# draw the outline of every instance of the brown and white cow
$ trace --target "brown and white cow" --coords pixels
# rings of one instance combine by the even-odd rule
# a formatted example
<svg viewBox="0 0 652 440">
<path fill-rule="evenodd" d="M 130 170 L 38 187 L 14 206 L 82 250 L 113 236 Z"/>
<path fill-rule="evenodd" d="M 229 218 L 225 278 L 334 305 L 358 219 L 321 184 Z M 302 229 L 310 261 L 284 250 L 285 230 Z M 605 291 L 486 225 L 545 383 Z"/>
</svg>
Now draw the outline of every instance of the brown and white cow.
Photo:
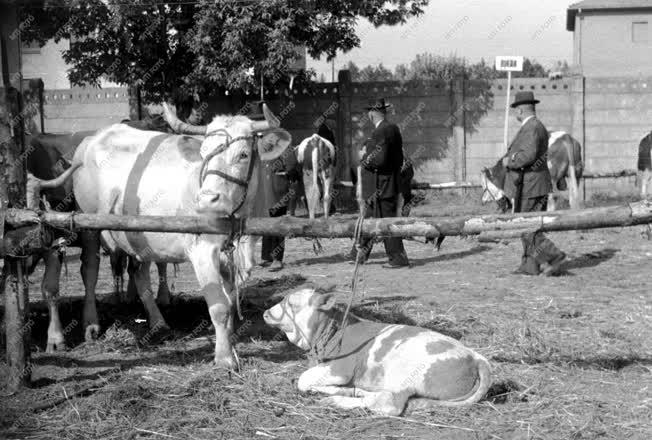
<svg viewBox="0 0 652 440">
<path fill-rule="evenodd" d="M 216 216 L 246 217 L 252 209 L 257 187 L 257 170 L 260 160 L 274 160 L 291 144 L 291 135 L 279 127 L 280 123 L 267 106 L 263 104 L 264 121 L 253 121 L 244 116 L 216 116 L 208 126 L 190 126 L 178 120 L 164 104 L 165 118 L 175 131 L 201 136 L 197 138 L 135 129 L 122 124 L 113 125 L 84 140 L 74 153 L 73 164 L 84 164 L 73 176 L 73 186 L 78 205 L 84 213 L 146 215 L 195 215 L 199 210 L 208 209 Z M 233 367 L 236 363 L 230 340 L 233 327 L 234 283 L 242 283 L 249 275 L 254 263 L 252 241 L 245 238 L 237 243 L 234 253 L 234 269 L 223 251 L 231 244 L 228 235 L 108 231 L 102 231 L 102 236 L 110 250 L 121 249 L 141 263 L 134 275 L 137 290 L 148 314 L 151 331 L 156 332 L 168 327 L 149 290 L 149 267 L 152 262 L 176 263 L 189 260 L 193 267 L 215 328 L 215 362 L 218 366 Z M 84 311 L 86 336 L 99 330 L 94 298 L 99 266 L 99 237 L 85 245 L 82 274 L 87 296 Z M 230 279 L 231 268 L 238 275 L 234 281 Z"/>
<path fill-rule="evenodd" d="M 265 323 L 283 330 L 290 342 L 305 350 L 315 350 L 319 357 L 319 362 L 300 375 L 297 385 L 300 391 L 325 393 L 331 395 L 324 402 L 343 408 L 366 408 L 385 415 L 401 415 L 409 402 L 410 409 L 436 406 L 462 406 L 476 403 L 485 396 L 491 384 L 491 368 L 487 359 L 453 339 L 431 330 L 412 326 L 387 324 L 364 320 L 349 314 L 344 327 L 340 328 L 344 312 L 336 305 L 331 295 L 317 293 L 312 289 L 303 289 L 289 294 L 280 303 L 264 312 Z"/>
<path fill-rule="evenodd" d="M 297 160 L 302 167 L 303 181 L 307 201 L 307 205 L 310 219 L 315 219 L 320 197 L 320 182 L 323 189 L 323 201 L 324 217 L 328 219 L 331 203 L 335 174 L 336 154 L 336 150 L 334 146 L 331 142 L 317 134 L 313 135 L 303 140 L 296 148 Z"/>
<path fill-rule="evenodd" d="M 571 209 L 580 209 L 578 180 L 582 177 L 583 165 L 581 153 L 581 146 L 578 141 L 564 131 L 550 132 L 547 162 L 552 181 L 553 193 L 549 194 L 547 210 L 552 211 L 557 210 L 554 195 L 555 189 L 562 191 L 568 190 Z M 483 189 L 482 202 L 487 203 L 493 201 L 497 203 L 500 210 L 506 212 L 512 208 L 512 203 L 502 191 L 507 171 L 500 159 L 492 168 L 484 168 L 481 172 L 481 185 Z"/>
</svg>

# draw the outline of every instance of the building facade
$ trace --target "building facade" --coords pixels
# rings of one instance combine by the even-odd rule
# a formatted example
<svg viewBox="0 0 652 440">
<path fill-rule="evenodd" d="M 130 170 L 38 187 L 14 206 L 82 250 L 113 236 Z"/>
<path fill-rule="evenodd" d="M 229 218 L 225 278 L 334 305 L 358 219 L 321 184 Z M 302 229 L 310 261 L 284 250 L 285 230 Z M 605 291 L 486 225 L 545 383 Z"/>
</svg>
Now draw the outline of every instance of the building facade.
<svg viewBox="0 0 652 440">
<path fill-rule="evenodd" d="M 587 77 L 643 77 L 652 76 L 652 9 L 652 0 L 585 0 L 568 6 L 566 30 L 574 32 L 573 69 Z"/>
</svg>

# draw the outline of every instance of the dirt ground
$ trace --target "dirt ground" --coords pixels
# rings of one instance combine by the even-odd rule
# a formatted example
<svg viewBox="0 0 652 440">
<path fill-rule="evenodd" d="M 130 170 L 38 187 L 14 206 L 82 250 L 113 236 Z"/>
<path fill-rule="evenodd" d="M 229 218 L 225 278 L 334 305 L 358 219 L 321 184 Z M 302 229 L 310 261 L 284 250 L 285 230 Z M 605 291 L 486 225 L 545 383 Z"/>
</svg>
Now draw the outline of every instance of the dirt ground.
<svg viewBox="0 0 652 440">
<path fill-rule="evenodd" d="M 650 286 L 652 242 L 642 235 L 643 227 L 549 234 L 570 257 L 559 277 L 530 277 L 512 274 L 520 259 L 520 241 L 481 243 L 474 239 L 446 238 L 439 252 L 422 241 L 405 241 L 413 268 L 386 270 L 380 266 L 385 260 L 382 244 L 376 246 L 370 262 L 361 268 L 361 283 L 353 312 L 367 318 L 422 326 L 453 336 L 490 359 L 494 372 L 494 384 L 486 400 L 469 408 L 410 413 L 401 418 L 378 417 L 363 411 L 346 412 L 319 405 L 320 396 L 301 395 L 294 382 L 307 365 L 306 356 L 260 320 L 262 311 L 295 287 L 311 285 L 336 291 L 343 303 L 348 300 L 353 269 L 343 258 L 351 242 L 345 239 L 323 240 L 323 254 L 314 255 L 311 242 L 302 238 L 288 240 L 284 270 L 275 274 L 257 267 L 245 292 L 244 317 L 236 329 L 237 349 L 242 366 L 239 372 L 227 373 L 213 369 L 210 320 L 189 264 L 183 264 L 175 278 L 170 265 L 170 281 L 175 290 L 173 305 L 162 310 L 174 330 L 174 337 L 163 342 L 148 340 L 142 307 L 109 304 L 112 283 L 107 257 L 102 261 L 100 314 L 104 333 L 95 344 L 82 343 L 82 326 L 70 324 L 67 335 L 71 350 L 51 355 L 45 353 L 46 312 L 37 295 L 42 267 L 33 277 L 33 387 L 10 397 L 0 397 L 0 438 L 69 439 L 347 439 L 352 438 L 377 439 L 431 438 L 450 439 L 647 439 L 652 437 L 652 298 Z M 71 250 L 62 286 L 62 317 L 64 326 L 81 320 L 81 285 L 77 250 Z M 462 198 L 433 200 L 416 209 L 416 214 L 445 215 L 489 211 Z"/>
</svg>

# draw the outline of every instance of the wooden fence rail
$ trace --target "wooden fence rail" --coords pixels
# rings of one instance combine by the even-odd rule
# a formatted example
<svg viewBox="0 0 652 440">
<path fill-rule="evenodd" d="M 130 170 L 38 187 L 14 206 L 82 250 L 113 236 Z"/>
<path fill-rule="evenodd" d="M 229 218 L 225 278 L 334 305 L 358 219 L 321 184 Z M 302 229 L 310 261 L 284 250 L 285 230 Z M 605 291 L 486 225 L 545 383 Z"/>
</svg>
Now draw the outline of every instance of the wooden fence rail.
<svg viewBox="0 0 652 440">
<path fill-rule="evenodd" d="M 129 216 L 47 212 L 38 213 L 28 210 L 8 209 L 6 213 L 6 223 L 16 228 L 43 223 L 62 228 L 105 230 L 140 231 L 205 234 L 229 234 L 234 228 L 245 235 L 265 235 L 293 237 L 313 237 L 324 238 L 353 237 L 356 220 L 355 216 L 346 216 L 312 220 L 290 217 L 262 218 L 251 218 L 234 222 L 227 218 L 219 218 L 206 214 L 195 216 Z M 424 237 L 476 235 L 493 231 L 559 231 L 629 226 L 652 223 L 652 202 L 643 201 L 624 205 L 588 209 L 551 212 L 541 212 L 507 215 L 463 216 L 438 218 L 430 217 L 407 217 L 372 219 L 365 219 L 362 226 L 362 233 L 367 236 Z"/>
</svg>

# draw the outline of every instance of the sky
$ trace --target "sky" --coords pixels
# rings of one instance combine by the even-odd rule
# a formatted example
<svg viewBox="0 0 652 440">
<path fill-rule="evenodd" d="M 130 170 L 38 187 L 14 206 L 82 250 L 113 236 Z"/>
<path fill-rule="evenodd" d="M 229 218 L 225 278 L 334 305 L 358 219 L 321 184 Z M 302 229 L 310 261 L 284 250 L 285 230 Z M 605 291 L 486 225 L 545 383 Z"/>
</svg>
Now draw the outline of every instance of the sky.
<svg viewBox="0 0 652 440">
<path fill-rule="evenodd" d="M 548 68 L 558 60 L 572 61 L 572 33 L 566 30 L 566 8 L 578 0 L 431 0 L 424 13 L 420 18 L 410 20 L 404 25 L 375 28 L 362 18 L 358 24 L 357 30 L 361 40 L 361 47 L 344 54 L 339 51 L 335 63 L 335 80 L 337 80 L 337 71 L 351 60 L 361 67 L 382 63 L 386 67 L 393 69 L 397 64 L 408 63 L 418 54 L 427 52 L 437 55 L 455 54 L 472 62 L 478 61 L 482 58 L 493 64 L 496 55 L 521 55 L 538 61 Z M 318 79 L 322 72 L 327 81 L 331 80 L 331 65 L 323 56 L 321 60 L 307 59 L 307 66 L 316 70 Z"/>
</svg>

